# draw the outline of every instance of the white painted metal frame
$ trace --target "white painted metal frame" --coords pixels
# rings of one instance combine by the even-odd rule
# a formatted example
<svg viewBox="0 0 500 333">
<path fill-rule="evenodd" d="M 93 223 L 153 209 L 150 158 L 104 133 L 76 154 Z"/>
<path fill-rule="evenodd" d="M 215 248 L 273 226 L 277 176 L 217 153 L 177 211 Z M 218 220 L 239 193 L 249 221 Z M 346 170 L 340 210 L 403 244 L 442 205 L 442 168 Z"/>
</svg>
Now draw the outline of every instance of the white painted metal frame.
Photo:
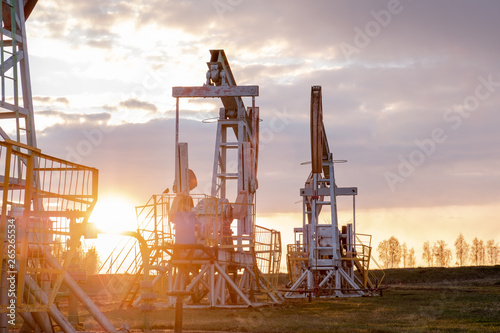
<svg viewBox="0 0 500 333">
<path fill-rule="evenodd" d="M 366 294 L 362 287 L 355 281 L 353 262 L 343 261 L 342 252 L 353 253 L 355 222 L 355 197 L 358 188 L 338 188 L 335 182 L 333 156 L 330 152 L 322 118 L 321 87 L 313 86 L 311 92 L 311 136 L 312 170 L 311 174 L 306 182 L 306 187 L 300 190 L 300 194 L 303 198 L 303 245 L 307 244 L 309 257 L 307 267 L 284 296 L 288 298 L 299 298 L 314 294 L 321 295 L 320 289 L 326 287 L 335 293 L 326 293 L 337 297 L 361 296 Z M 337 199 L 338 195 L 353 195 L 353 222 L 347 225 L 345 233 L 339 231 L 337 208 Z M 330 207 L 329 224 L 320 223 L 319 219 L 322 208 L 326 206 Z M 308 291 L 300 293 L 304 288 Z"/>
<path fill-rule="evenodd" d="M 217 124 L 212 181 L 211 196 L 233 206 L 233 216 L 237 221 L 237 230 L 235 251 L 220 248 L 217 255 L 210 259 L 203 258 L 191 259 L 190 263 L 197 262 L 197 268 L 189 272 L 184 271 L 182 260 L 173 257 L 168 270 L 167 282 L 169 290 L 201 291 L 207 293 L 208 304 L 194 306 L 242 307 L 262 305 L 252 292 L 264 293 L 272 304 L 284 301 L 282 295 L 273 288 L 269 288 L 270 283 L 259 271 L 253 249 L 255 240 L 254 207 L 257 184 L 256 180 L 259 138 L 258 136 L 259 108 L 255 106 L 255 98 L 259 93 L 258 86 L 237 86 L 223 50 L 211 50 L 211 60 L 208 64 L 207 83 L 201 87 L 172 87 L 172 94 L 176 99 L 176 148 L 180 145 L 178 141 L 179 125 L 179 98 L 208 97 L 221 99 L 224 107 L 220 109 Z M 246 109 L 241 97 L 251 97 L 252 106 Z M 182 172 L 176 162 L 176 179 L 180 179 Z M 187 297 L 186 303 L 190 303 L 200 295 Z M 175 304 L 172 296 L 169 300 L 170 305 Z M 176 149 L 176 161 L 180 158 Z M 235 275 L 231 277 L 230 272 Z"/>
</svg>

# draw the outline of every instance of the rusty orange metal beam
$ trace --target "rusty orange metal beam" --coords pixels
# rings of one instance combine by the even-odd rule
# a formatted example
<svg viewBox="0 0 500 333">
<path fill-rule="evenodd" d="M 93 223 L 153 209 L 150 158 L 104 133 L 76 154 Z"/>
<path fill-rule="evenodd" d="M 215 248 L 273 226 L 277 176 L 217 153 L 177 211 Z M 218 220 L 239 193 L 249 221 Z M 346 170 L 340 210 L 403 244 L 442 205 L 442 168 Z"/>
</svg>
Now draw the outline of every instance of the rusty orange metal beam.
<svg viewBox="0 0 500 333">
<path fill-rule="evenodd" d="M 187 98 L 196 97 L 225 97 L 229 96 L 238 97 L 244 97 L 259 96 L 259 86 L 254 85 L 250 86 L 202 86 L 180 87 L 172 87 L 172 97 L 183 97 Z"/>
</svg>

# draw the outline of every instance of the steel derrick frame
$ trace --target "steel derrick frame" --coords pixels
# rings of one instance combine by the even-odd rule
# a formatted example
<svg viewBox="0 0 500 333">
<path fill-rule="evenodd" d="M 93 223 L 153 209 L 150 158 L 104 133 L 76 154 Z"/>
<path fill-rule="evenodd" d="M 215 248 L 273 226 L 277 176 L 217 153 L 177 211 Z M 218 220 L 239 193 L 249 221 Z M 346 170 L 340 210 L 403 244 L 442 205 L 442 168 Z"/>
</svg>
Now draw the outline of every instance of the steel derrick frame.
<svg viewBox="0 0 500 333">
<path fill-rule="evenodd" d="M 177 120 L 179 113 L 179 98 L 204 97 L 217 97 L 221 99 L 224 107 L 220 109 L 217 126 L 211 196 L 223 200 L 227 201 L 229 181 L 236 181 L 236 200 L 229 205 L 234 205 L 235 219 L 237 219 L 237 234 L 231 242 L 234 253 L 224 251 L 220 252 L 231 256 L 231 261 L 228 265 L 234 272 L 236 279 L 238 270 L 244 269 L 240 282 L 253 283 L 253 286 L 239 286 L 240 289 L 234 291 L 239 294 L 242 289 L 259 291 L 263 286 L 262 279 L 269 290 L 265 292 L 274 304 L 281 301 L 281 297 L 268 280 L 261 276 L 256 260 L 256 231 L 254 206 L 257 183 L 258 148 L 259 144 L 259 110 L 255 105 L 255 98 L 259 93 L 258 86 L 237 86 L 224 50 L 211 50 L 211 59 L 208 63 L 207 82 L 203 87 L 172 87 L 173 97 L 177 98 L 176 107 Z M 230 150 L 236 150 L 236 159 L 237 171 L 229 170 L 229 160 L 228 154 Z M 269 230 L 271 237 L 271 245 L 261 253 L 273 253 L 273 239 L 276 247 L 276 232 Z M 275 264 L 278 257 L 272 254 L 274 261 L 269 259 L 267 270 L 274 273 L 278 271 Z M 246 109 L 242 97 L 252 97 L 252 106 Z M 212 296 L 218 292 L 210 286 L 209 291 Z M 225 273 L 218 269 L 220 282 Z M 218 243 L 219 248 L 226 247 L 225 243 Z M 213 298 L 210 302 L 213 307 L 217 305 Z M 221 258 L 217 258 L 217 262 L 226 262 Z M 246 299 L 240 296 L 244 303 L 248 303 Z M 212 283 L 215 277 L 210 276 Z M 229 139 L 232 133 L 234 139 Z M 225 305 L 223 300 L 220 305 Z M 277 246 L 281 249 L 281 243 Z M 215 273 L 213 269 L 208 271 Z"/>
<path fill-rule="evenodd" d="M 146 311 L 152 310 L 152 304 L 160 302 L 159 297 L 167 295 L 169 305 L 175 305 L 174 296 L 192 292 L 183 302 L 189 306 L 230 307 L 257 306 L 267 303 L 279 303 L 284 300 L 276 289 L 277 276 L 281 257 L 281 241 L 279 232 L 255 225 L 255 193 L 257 189 L 259 110 L 255 105 L 255 98 L 259 93 L 259 86 L 237 86 L 224 50 L 211 50 L 206 84 L 200 87 L 172 87 L 172 96 L 176 98 L 175 163 L 175 182 L 173 188 L 174 195 L 162 194 L 161 207 L 149 204 L 140 208 L 141 214 L 146 218 L 138 221 L 140 230 L 144 230 L 142 246 L 148 247 L 137 252 L 145 255 L 131 267 L 137 277 L 135 287 L 131 285 L 122 305 L 126 304 L 140 306 Z M 187 144 L 179 141 L 180 98 L 220 98 L 224 107 L 220 109 L 218 118 L 212 180 L 211 195 L 199 200 L 196 195 L 190 194 L 193 171 L 189 170 Z M 172 212 L 182 212 L 191 219 L 185 223 L 195 221 L 196 226 L 188 241 L 181 241 L 181 225 L 176 225 L 176 231 L 166 237 L 161 231 L 165 224 L 176 223 Z M 252 106 L 246 109 L 241 97 L 252 97 Z M 163 226 L 142 227 L 152 221 L 162 222 Z M 166 217 L 152 217 L 159 211 L 170 211 Z M 232 234 L 232 220 L 236 220 L 236 235 Z M 215 217 L 207 220 L 207 208 Z M 166 279 L 166 291 L 158 289 Z M 209 235 L 204 235 L 204 230 L 212 230 Z M 156 276 L 149 276 L 153 271 L 157 271 Z M 231 162 L 236 170 L 230 170 Z M 227 199 L 234 195 L 234 200 Z"/>
<path fill-rule="evenodd" d="M 311 161 L 312 171 L 305 183 L 305 187 L 300 190 L 303 208 L 303 227 L 295 229 L 296 239 L 295 244 L 288 245 L 287 262 L 291 287 L 285 292 L 285 297 L 290 298 L 313 297 L 348 297 L 372 295 L 379 287 L 381 280 L 374 281 L 370 279 L 369 267 L 371 256 L 371 243 L 367 245 L 361 242 L 356 234 L 355 199 L 357 188 L 353 187 L 341 188 L 337 187 L 334 175 L 334 163 L 343 161 L 334 161 L 333 155 L 330 151 L 323 121 L 322 96 L 321 86 L 312 86 L 311 91 L 311 104 L 310 109 Z M 352 196 L 352 222 L 339 229 L 337 209 L 337 196 Z M 320 223 L 320 214 L 325 207 L 329 208 L 328 223 Z"/>
<path fill-rule="evenodd" d="M 3 25 L 0 35 L 0 59 L 1 57 L 0 82 L 1 97 L 0 104 L 0 118 L 4 124 L 9 123 L 9 120 L 14 120 L 16 129 L 15 138 L 11 138 L 8 133 L 9 129 L 0 126 L 0 137 L 5 140 L 11 139 L 18 142 L 26 144 L 33 147 L 37 147 L 33 110 L 31 83 L 26 30 L 25 22 L 36 4 L 36 0 L 10 0 L 3 1 L 0 10 Z M 21 90 L 22 95 L 18 94 Z M 20 134 L 24 131 L 24 135 Z"/>
<path fill-rule="evenodd" d="M 33 329 L 41 328 L 48 332 L 52 332 L 50 319 L 54 320 L 64 332 L 74 332 L 73 327 L 54 305 L 54 300 L 63 281 L 95 317 L 102 327 L 111 332 L 115 332 L 114 328 L 90 300 L 67 272 L 81 236 L 93 236 L 88 220 L 97 200 L 98 180 L 98 170 L 43 154 L 40 150 L 11 140 L 0 142 L 0 179 L 2 183 L 0 190 L 2 205 L 0 223 L 0 239 L 4 239 L 0 263 L 2 274 L 2 301 L 0 307 L 3 317 L 9 311 L 6 298 L 4 279 L 8 273 L 16 277 L 16 312 L 22 314 L 26 324 Z M 58 262 L 67 239 L 71 245 L 63 265 Z M 6 236 L 10 229 L 11 224 L 15 226 L 15 238 L 12 243 Z M 11 247 L 16 250 L 14 256 L 6 250 Z"/>
<path fill-rule="evenodd" d="M 54 332 L 52 320 L 65 332 L 75 332 L 73 326 L 53 303 L 63 281 L 71 291 L 92 314 L 98 323 L 108 332 L 117 332 L 67 272 L 73 255 L 82 236 L 95 236 L 95 232 L 88 227 L 88 219 L 97 200 L 98 170 L 43 154 L 37 148 L 26 29 L 26 22 L 38 0 L 3 0 L 0 9 L 2 24 L 0 36 L 0 181 L 2 185 L 0 198 L 2 205 L 0 224 L 0 239 L 4 240 L 0 263 L 1 278 L 0 299 L 0 333 L 10 331 L 6 321 L 8 296 L 5 280 L 8 276 L 15 276 L 16 312 L 24 321 L 22 330 Z M 61 253 L 65 248 L 66 239 L 69 244 L 66 260 L 61 265 Z M 4 237 L 13 229 L 8 226 L 15 226 L 15 239 Z M 15 249 L 13 259 L 7 249 Z"/>
</svg>

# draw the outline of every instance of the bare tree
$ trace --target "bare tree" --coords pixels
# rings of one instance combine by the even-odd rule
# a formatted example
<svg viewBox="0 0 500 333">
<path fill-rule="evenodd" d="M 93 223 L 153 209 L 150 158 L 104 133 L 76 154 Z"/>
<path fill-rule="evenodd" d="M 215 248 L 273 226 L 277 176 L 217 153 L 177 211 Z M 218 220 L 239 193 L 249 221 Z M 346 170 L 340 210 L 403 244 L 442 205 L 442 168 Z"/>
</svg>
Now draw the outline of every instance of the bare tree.
<svg viewBox="0 0 500 333">
<path fill-rule="evenodd" d="M 492 265 L 496 265 L 500 263 L 500 244 L 498 243 L 496 243 L 493 248 L 492 251 L 493 253 L 492 260 L 493 258 Z"/>
<path fill-rule="evenodd" d="M 486 253 L 486 249 L 483 240 L 480 240 L 479 245 L 479 257 L 480 265 L 485 265 Z"/>
<path fill-rule="evenodd" d="M 498 243 L 496 243 L 494 248 L 493 265 L 496 265 L 500 263 L 500 244 Z"/>
<path fill-rule="evenodd" d="M 431 247 L 429 241 L 426 241 L 423 245 L 423 250 L 422 259 L 427 262 L 428 267 L 432 266 L 433 262 L 433 259 Z"/>
<path fill-rule="evenodd" d="M 391 236 L 388 241 L 388 245 L 389 249 L 388 251 L 389 257 L 389 264 L 391 268 L 393 268 L 398 267 L 401 260 L 401 247 L 399 242 L 397 238 L 393 236 Z"/>
<path fill-rule="evenodd" d="M 469 253 L 469 245 L 466 241 L 462 233 L 460 233 L 454 243 L 456 252 L 457 263 L 460 267 L 466 264 L 468 255 Z"/>
<path fill-rule="evenodd" d="M 497 247 L 494 240 L 493 239 L 489 239 L 486 244 L 486 248 L 487 264 L 495 265 L 496 264 L 497 248 Z"/>
<path fill-rule="evenodd" d="M 408 256 L 408 249 L 406 243 L 403 243 L 401 246 L 401 257 L 403 265 L 403 269 L 404 268 L 408 267 L 408 262 L 407 264 Z"/>
<path fill-rule="evenodd" d="M 377 248 L 379 260 L 382 262 L 384 268 L 388 268 L 389 260 L 389 250 L 388 241 L 386 240 L 382 240 L 384 241 L 380 242 Z"/>
<path fill-rule="evenodd" d="M 379 243 L 377 250 L 379 254 L 379 258 L 383 264 L 385 268 L 393 268 L 398 267 L 401 260 L 401 247 L 399 242 L 396 237 L 392 236 L 387 240 L 385 240 Z"/>
<path fill-rule="evenodd" d="M 415 267 L 416 263 L 416 260 L 415 251 L 413 247 L 408 251 L 408 255 L 407 262 L 408 267 Z"/>
<path fill-rule="evenodd" d="M 377 249 L 379 253 L 379 258 L 383 264 L 384 269 L 385 268 L 389 268 L 389 261 L 390 263 L 389 254 L 389 245 L 388 240 L 382 240 L 384 241 L 380 242 Z"/>
<path fill-rule="evenodd" d="M 445 267 L 449 266 L 450 263 L 452 258 L 452 253 L 450 249 L 448 249 L 448 247 L 444 240 L 439 240 L 434 243 L 434 244 L 432 252 L 435 262 L 437 266 Z"/>
<path fill-rule="evenodd" d="M 485 253 L 484 242 L 476 237 L 475 237 L 472 242 L 471 248 L 470 251 L 470 260 L 472 265 L 480 265 L 484 264 Z"/>
<path fill-rule="evenodd" d="M 400 248 L 401 258 L 403 265 L 404 268 L 409 267 L 415 267 L 416 261 L 415 252 L 414 248 L 408 249 L 407 243 L 403 243 Z"/>
</svg>

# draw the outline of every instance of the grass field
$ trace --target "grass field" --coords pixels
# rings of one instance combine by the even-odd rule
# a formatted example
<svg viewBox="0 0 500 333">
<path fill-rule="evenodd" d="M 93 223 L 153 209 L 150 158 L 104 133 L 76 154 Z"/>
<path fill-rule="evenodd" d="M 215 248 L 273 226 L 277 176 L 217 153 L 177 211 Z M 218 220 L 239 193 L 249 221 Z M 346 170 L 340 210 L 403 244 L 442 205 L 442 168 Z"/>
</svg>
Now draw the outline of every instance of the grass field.
<svg viewBox="0 0 500 333">
<path fill-rule="evenodd" d="M 386 271 L 386 281 L 388 288 L 381 297 L 350 298 L 306 301 L 288 301 L 282 306 L 238 310 L 228 309 L 184 309 L 184 330 L 243 332 L 500 332 L 500 266 L 483 267 L 393 269 Z M 122 310 L 110 309 L 106 314 L 117 327 L 122 323 L 128 323 L 133 331 L 142 329 L 142 316 L 137 309 Z M 150 314 L 151 328 L 156 331 L 170 331 L 174 326 L 174 309 L 157 309 Z M 95 324 L 81 316 L 86 330 L 92 330 Z"/>
</svg>

